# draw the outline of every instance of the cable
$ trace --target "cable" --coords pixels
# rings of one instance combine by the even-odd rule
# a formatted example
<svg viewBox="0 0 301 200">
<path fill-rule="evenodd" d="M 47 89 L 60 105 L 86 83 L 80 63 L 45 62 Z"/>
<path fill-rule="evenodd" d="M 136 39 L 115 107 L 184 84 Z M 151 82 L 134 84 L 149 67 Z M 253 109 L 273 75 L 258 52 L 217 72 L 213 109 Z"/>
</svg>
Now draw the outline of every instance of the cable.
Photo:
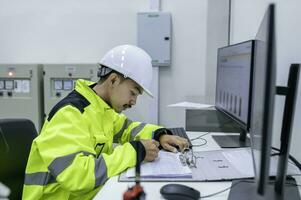
<svg viewBox="0 0 301 200">
<path fill-rule="evenodd" d="M 204 143 L 200 144 L 192 144 L 193 147 L 198 147 L 203 146 L 207 144 L 207 140 L 202 138 L 199 138 L 199 139 L 204 141 Z"/>
<path fill-rule="evenodd" d="M 196 140 L 203 137 L 204 136 L 208 134 L 210 134 L 210 132 L 208 132 L 203 134 L 199 136 L 198 136 L 195 138 L 190 139 L 190 141 Z"/>
<path fill-rule="evenodd" d="M 200 140 L 205 141 L 203 143 L 199 144 L 192 144 L 193 147 L 198 147 L 203 146 L 207 144 L 207 140 L 203 138 L 202 137 L 210 133 L 211 132 L 206 132 L 208 133 L 205 133 L 195 138 L 190 139 L 191 142 L 196 140 Z"/>
<path fill-rule="evenodd" d="M 300 169 L 296 164 L 296 163 L 292 161 L 291 162 L 289 158 L 288 163 L 289 163 L 295 166 L 300 170 Z M 281 154 L 279 153 L 273 153 L 272 152 L 271 157 L 275 156 L 279 156 Z M 298 161 L 297 160 L 297 162 L 298 162 Z"/>
<path fill-rule="evenodd" d="M 295 165 L 297 166 L 300 171 L 301 171 L 301 165 L 299 161 L 291 155 L 289 153 L 289 158 L 294 164 Z M 279 151 L 281 150 L 275 147 L 272 147 L 272 149 L 278 152 L 281 152 Z M 277 154 L 280 155 L 279 153 Z"/>
<path fill-rule="evenodd" d="M 297 166 L 300 171 L 301 171 L 301 165 L 293 156 L 289 155 L 289 159 Z"/>
</svg>

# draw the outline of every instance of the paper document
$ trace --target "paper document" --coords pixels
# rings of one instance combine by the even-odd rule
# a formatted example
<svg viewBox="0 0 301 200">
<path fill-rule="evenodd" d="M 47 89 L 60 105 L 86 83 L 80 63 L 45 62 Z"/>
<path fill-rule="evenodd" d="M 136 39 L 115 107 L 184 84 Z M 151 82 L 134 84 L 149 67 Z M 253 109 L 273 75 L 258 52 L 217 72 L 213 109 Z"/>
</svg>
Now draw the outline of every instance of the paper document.
<svg viewBox="0 0 301 200">
<path fill-rule="evenodd" d="M 199 180 L 229 180 L 245 178 L 251 178 L 255 176 L 254 170 L 252 156 L 251 148 L 236 148 L 234 149 L 226 149 L 210 151 L 195 152 L 195 156 L 197 157 L 197 169 L 193 169 L 193 178 Z M 270 170 L 270 176 L 276 176 L 277 163 L 278 157 L 276 156 L 271 157 Z M 287 173 L 291 175 L 296 175 L 300 173 L 297 167 L 289 163 Z"/>
<path fill-rule="evenodd" d="M 212 108 L 214 105 L 207 104 L 203 104 L 190 102 L 178 102 L 180 103 L 172 104 L 168 105 L 168 107 L 181 107 L 185 108 L 200 109 Z"/>
<path fill-rule="evenodd" d="M 208 151 L 194 152 L 197 161 L 196 163 L 197 167 L 193 172 L 194 178 L 198 180 L 204 180 L 208 181 L 219 180 L 230 180 L 242 178 L 248 178 L 254 176 L 252 159 L 251 152 L 250 148 L 239 148 L 235 149 L 228 149 Z"/>
<path fill-rule="evenodd" d="M 190 168 L 186 165 L 184 167 L 181 162 L 179 157 L 180 153 L 175 153 L 163 151 L 161 151 L 163 150 L 159 151 L 158 157 L 155 161 L 151 162 L 143 162 L 141 165 L 140 176 L 143 177 L 160 177 L 164 178 L 183 177 L 189 178 L 192 177 L 192 172 Z M 130 178 L 131 177 L 135 177 L 135 167 L 128 169 L 126 173 L 126 177 Z"/>
<path fill-rule="evenodd" d="M 254 173 L 252 156 L 251 154 L 251 150 L 250 148 L 246 148 L 238 149 L 240 148 L 229 151 L 223 151 L 222 153 L 224 156 L 231 164 L 242 176 L 243 177 L 253 177 Z"/>
</svg>

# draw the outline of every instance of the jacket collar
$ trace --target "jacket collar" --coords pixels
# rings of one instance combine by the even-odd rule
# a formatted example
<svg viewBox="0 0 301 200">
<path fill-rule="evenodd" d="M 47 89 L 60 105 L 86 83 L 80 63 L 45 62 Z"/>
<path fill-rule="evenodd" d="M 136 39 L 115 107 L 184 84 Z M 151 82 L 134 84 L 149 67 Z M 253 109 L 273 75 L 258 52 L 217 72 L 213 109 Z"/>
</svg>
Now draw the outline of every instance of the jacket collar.
<svg viewBox="0 0 301 200">
<path fill-rule="evenodd" d="M 96 92 L 91 88 L 97 83 L 89 81 L 81 79 L 80 79 L 76 81 L 76 83 L 75 90 L 84 96 L 93 106 L 97 106 L 99 108 L 103 108 L 105 111 L 109 110 L 113 110 L 101 97 L 96 94 Z"/>
</svg>

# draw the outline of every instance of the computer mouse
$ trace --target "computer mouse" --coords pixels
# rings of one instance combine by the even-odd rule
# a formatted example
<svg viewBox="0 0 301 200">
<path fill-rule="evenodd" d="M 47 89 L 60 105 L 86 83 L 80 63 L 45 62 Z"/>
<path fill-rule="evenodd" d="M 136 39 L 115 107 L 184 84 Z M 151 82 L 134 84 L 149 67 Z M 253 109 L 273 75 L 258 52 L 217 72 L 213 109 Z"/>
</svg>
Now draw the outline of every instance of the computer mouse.
<svg viewBox="0 0 301 200">
<path fill-rule="evenodd" d="M 196 200 L 200 199 L 200 192 L 188 186 L 180 184 L 166 184 L 168 185 L 164 185 L 160 190 L 161 195 L 166 199 L 169 200 Z"/>
</svg>

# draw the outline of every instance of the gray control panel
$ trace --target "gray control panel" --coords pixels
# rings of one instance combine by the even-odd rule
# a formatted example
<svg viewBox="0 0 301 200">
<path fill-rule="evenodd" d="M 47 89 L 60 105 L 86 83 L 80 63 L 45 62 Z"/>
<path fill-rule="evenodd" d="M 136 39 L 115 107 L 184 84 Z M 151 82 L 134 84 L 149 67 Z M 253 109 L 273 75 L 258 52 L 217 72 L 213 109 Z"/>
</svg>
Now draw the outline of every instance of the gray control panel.
<svg viewBox="0 0 301 200">
<path fill-rule="evenodd" d="M 42 96 L 42 69 L 40 65 L 28 64 L 1 64 L 0 67 L 0 118 L 26 118 L 32 120 L 38 130 L 41 128 L 43 115 Z"/>
<path fill-rule="evenodd" d="M 96 64 L 43 64 L 44 76 L 44 104 L 45 118 L 51 110 L 55 105 L 72 91 L 75 87 L 76 81 L 79 79 L 83 79 L 93 81 L 98 81 L 97 73 L 99 66 Z"/>
</svg>

